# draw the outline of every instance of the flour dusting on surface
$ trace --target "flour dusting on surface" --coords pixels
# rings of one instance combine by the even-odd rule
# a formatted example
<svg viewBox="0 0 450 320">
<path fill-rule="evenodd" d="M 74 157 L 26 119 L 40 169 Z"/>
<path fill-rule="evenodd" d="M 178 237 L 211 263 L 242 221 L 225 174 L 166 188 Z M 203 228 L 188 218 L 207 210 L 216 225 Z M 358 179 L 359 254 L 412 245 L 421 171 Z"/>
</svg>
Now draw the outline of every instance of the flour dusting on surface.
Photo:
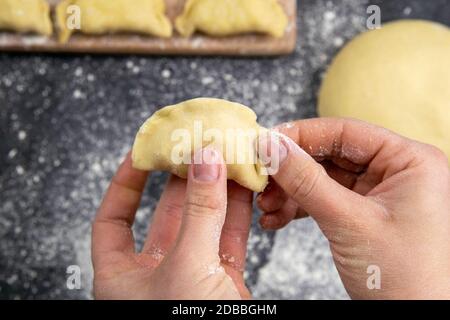
<svg viewBox="0 0 450 320">
<path fill-rule="evenodd" d="M 0 109 L 1 133 L 7 137 L 0 142 L 0 298 L 30 298 L 49 299 L 92 298 L 92 271 L 90 259 L 90 240 L 91 224 L 102 198 L 117 167 L 131 147 L 135 135 L 144 120 L 161 107 L 197 97 L 217 97 L 245 104 L 257 113 L 260 124 L 269 127 L 288 121 L 316 116 L 317 91 L 326 68 L 341 46 L 365 28 L 367 0 L 305 0 L 299 2 L 298 39 L 296 53 L 290 56 L 264 59 L 180 57 L 99 56 L 0 55 Z M 256 298 L 293 298 L 297 299 L 346 298 L 345 292 L 332 263 L 327 242 L 311 220 L 298 221 L 278 233 L 264 232 L 258 226 L 259 211 L 255 211 L 248 247 L 249 253 L 245 273 L 246 282 Z M 133 227 L 137 251 L 142 248 L 153 212 L 167 177 L 164 173 L 152 173 Z M 66 269 L 70 265 L 79 265 L 82 271 L 82 290 L 68 290 Z M 227 256 L 228 261 L 233 264 L 233 256 Z"/>
</svg>

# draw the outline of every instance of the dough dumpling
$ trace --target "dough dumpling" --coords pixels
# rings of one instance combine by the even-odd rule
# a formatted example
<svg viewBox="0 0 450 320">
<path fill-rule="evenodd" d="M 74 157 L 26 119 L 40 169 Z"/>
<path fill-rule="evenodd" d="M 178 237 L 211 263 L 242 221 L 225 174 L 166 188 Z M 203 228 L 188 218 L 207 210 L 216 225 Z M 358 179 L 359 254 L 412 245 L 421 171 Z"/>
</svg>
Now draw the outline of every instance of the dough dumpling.
<svg viewBox="0 0 450 320">
<path fill-rule="evenodd" d="M 189 37 L 196 31 L 200 31 L 206 34 L 214 36 L 225 36 L 237 34 L 254 32 L 268 34 L 274 37 L 283 37 L 288 23 L 287 17 L 282 7 L 277 0 L 188 0 L 181 16 L 176 19 L 176 29 L 182 36 Z"/>
<path fill-rule="evenodd" d="M 256 114 L 250 109 L 240 104 L 218 99 L 204 98 L 199 98 L 175 105 L 166 107 L 158 111 L 144 123 L 137 134 L 132 151 L 133 166 L 138 169 L 145 170 L 161 170 L 170 172 L 182 178 L 186 178 L 188 166 L 195 151 L 206 146 L 211 146 L 222 151 L 227 167 L 228 178 L 253 191 L 260 192 L 264 190 L 268 182 L 268 176 L 260 173 L 265 172 L 257 160 L 255 149 L 255 140 L 259 134 L 267 131 L 256 123 Z"/>
<path fill-rule="evenodd" d="M 339 53 L 330 67 L 321 88 L 319 100 L 319 112 L 322 117 L 348 117 L 360 119 L 392 130 L 407 137 L 437 146 L 450 157 L 450 29 L 446 26 L 431 22 L 416 20 L 403 20 L 383 25 L 381 29 L 367 32 L 354 39 Z"/>
<path fill-rule="evenodd" d="M 48 3 L 44 0 L 0 0 L 0 30 L 7 30 L 22 33 L 26 33 L 30 32 L 48 36 L 52 35 L 52 26 L 50 16 L 50 9 Z"/>
<path fill-rule="evenodd" d="M 59 40 L 63 43 L 67 42 L 71 35 L 75 31 L 79 31 L 83 33 L 97 35 L 115 32 L 133 32 L 161 37 L 170 37 L 172 34 L 172 26 L 165 14 L 165 4 L 164 0 L 63 0 L 57 7 L 56 11 L 58 26 L 60 31 Z M 75 5 L 79 7 L 81 15 L 81 30 L 72 30 L 67 27 L 67 19 L 69 15 L 67 10 L 70 5 Z"/>
</svg>

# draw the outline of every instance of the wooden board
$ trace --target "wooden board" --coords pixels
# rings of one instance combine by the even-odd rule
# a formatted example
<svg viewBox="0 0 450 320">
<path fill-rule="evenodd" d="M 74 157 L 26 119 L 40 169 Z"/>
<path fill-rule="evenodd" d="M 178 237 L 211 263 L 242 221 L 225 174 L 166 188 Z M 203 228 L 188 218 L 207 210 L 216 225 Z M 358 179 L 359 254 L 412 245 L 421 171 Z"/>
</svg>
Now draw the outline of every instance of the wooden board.
<svg viewBox="0 0 450 320">
<path fill-rule="evenodd" d="M 0 51 L 29 52 L 78 53 L 111 54 L 140 54 L 163 55 L 225 55 L 248 56 L 268 56 L 288 54 L 295 50 L 297 28 L 296 20 L 297 13 L 296 0 L 279 0 L 288 15 L 289 23 L 284 37 L 277 39 L 268 36 L 252 34 L 218 38 L 197 34 L 190 38 L 182 38 L 175 33 L 172 38 L 165 39 L 129 34 L 94 36 L 79 34 L 73 35 L 68 43 L 64 44 L 57 43 L 55 36 L 51 38 L 29 35 L 21 35 L 5 32 L 0 32 Z M 166 0 L 167 6 L 167 14 L 172 21 L 182 12 L 186 0 Z M 54 6 L 59 0 L 47 0 Z"/>
</svg>

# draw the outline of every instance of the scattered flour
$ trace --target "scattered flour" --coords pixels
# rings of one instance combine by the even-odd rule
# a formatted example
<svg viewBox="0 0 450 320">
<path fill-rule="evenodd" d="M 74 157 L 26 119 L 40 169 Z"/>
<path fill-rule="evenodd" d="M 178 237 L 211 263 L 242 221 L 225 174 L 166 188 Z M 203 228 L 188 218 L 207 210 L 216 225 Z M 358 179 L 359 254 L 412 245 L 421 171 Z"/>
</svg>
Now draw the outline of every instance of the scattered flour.
<svg viewBox="0 0 450 320">
<path fill-rule="evenodd" d="M 326 66 L 342 45 L 365 28 L 365 0 L 344 0 L 340 1 L 300 1 L 299 36 L 296 53 L 292 56 L 269 59 L 240 59 L 180 57 L 175 59 L 170 58 L 66 56 L 50 56 L 11 57 L 0 54 L 0 104 L 7 108 L 0 108 L 0 119 L 8 124 L 8 131 L 14 138 L 16 145 L 5 145 L 5 154 L 1 159 L 6 165 L 0 176 L 0 234 L 4 240 L 0 241 L 0 295 L 13 298 L 91 298 L 92 270 L 90 264 L 90 224 L 113 174 L 130 147 L 139 125 L 159 107 L 200 96 L 224 98 L 248 105 L 256 112 L 262 125 L 270 127 L 285 121 L 315 116 L 316 91 Z M 330 298 L 346 297 L 332 266 L 326 241 L 311 221 L 294 223 L 276 235 L 261 231 L 257 225 L 258 215 L 256 212 L 248 245 L 249 253 L 245 277 L 256 298 Z M 138 250 L 142 247 L 152 213 L 167 175 L 155 173 L 151 177 L 133 228 Z M 82 269 L 82 290 L 70 291 L 66 288 L 66 267 L 75 264 Z M 32 139 L 18 140 L 21 129 Z M 2 285 L 8 278 L 12 287 Z"/>
</svg>

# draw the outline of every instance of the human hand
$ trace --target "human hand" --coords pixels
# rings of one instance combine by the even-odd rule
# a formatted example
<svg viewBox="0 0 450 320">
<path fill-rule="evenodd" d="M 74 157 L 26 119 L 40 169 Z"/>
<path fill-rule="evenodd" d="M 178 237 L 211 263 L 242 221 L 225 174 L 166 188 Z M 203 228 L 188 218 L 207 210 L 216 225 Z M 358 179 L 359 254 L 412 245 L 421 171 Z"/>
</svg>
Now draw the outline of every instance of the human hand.
<svg viewBox="0 0 450 320">
<path fill-rule="evenodd" d="M 173 176 L 169 179 L 155 212 L 143 250 L 137 253 L 131 228 L 149 174 L 132 168 L 129 154 L 113 179 L 93 224 L 92 247 L 92 255 L 94 268 L 94 296 L 98 299 L 247 299 L 251 297 L 243 278 L 248 236 L 251 222 L 252 208 L 252 192 L 230 181 L 227 188 L 226 169 L 220 154 L 210 149 L 204 149 L 203 154 L 204 164 L 190 166 L 188 181 Z"/>
<path fill-rule="evenodd" d="M 258 205 L 265 213 L 259 222 L 265 229 L 280 229 L 294 219 L 310 215 L 317 223 L 329 241 L 335 263 L 342 280 L 350 296 L 357 299 L 383 298 L 392 299 L 450 298 L 450 177 L 448 160 L 444 154 L 434 147 L 410 140 L 383 129 L 359 121 L 339 119 L 312 119 L 278 127 L 279 132 L 290 138 L 281 138 L 280 154 L 286 153 L 286 158 L 267 190 L 258 197 Z M 371 291 L 367 284 L 369 276 L 368 269 L 371 265 L 381 270 L 381 289 Z M 260 144 L 268 144 L 267 138 L 262 137 Z M 310 154 L 305 153 L 299 145 Z"/>
</svg>

